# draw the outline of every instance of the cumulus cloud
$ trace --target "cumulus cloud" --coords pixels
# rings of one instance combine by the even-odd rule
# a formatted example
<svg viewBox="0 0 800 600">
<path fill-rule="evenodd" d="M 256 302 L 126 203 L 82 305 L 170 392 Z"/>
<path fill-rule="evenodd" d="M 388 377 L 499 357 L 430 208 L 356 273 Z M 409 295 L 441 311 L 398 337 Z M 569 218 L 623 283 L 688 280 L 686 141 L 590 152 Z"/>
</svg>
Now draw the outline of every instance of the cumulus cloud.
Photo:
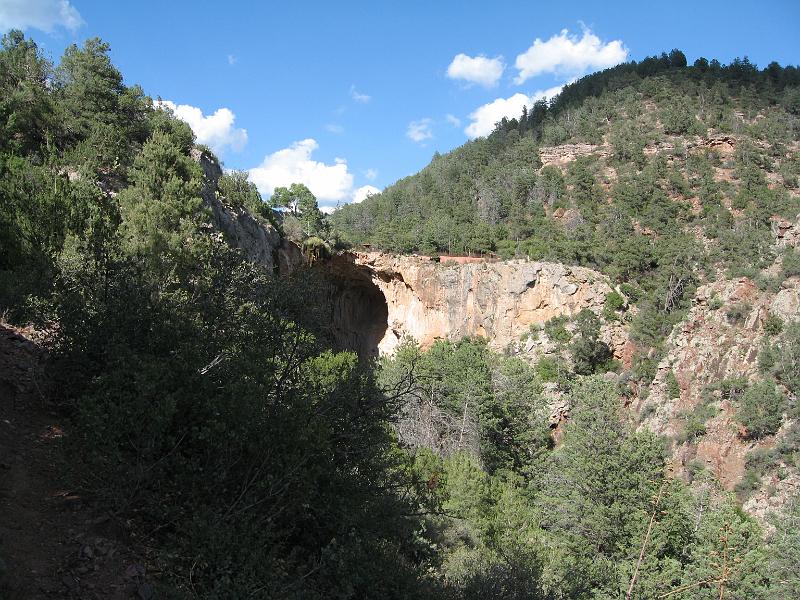
<svg viewBox="0 0 800 600">
<path fill-rule="evenodd" d="M 447 70 L 447 77 L 453 79 L 465 81 L 472 84 L 477 84 L 488 88 L 497 85 L 503 73 L 505 66 L 501 56 L 491 58 L 481 55 L 474 57 L 461 53 L 454 57 Z"/>
<path fill-rule="evenodd" d="M 248 137 L 246 129 L 234 128 L 235 115 L 229 108 L 220 108 L 210 115 L 204 115 L 201 109 L 190 105 L 178 104 L 168 100 L 155 101 L 157 106 L 171 110 L 175 116 L 188 124 L 194 132 L 198 143 L 205 144 L 212 148 L 215 152 L 220 153 L 227 147 L 235 151 L 241 151 L 247 143 Z"/>
<path fill-rule="evenodd" d="M 419 120 L 410 122 L 407 129 L 406 136 L 415 142 L 420 143 L 425 141 L 425 140 L 433 138 L 433 133 L 431 129 L 432 121 L 430 118 L 424 118 Z"/>
<path fill-rule="evenodd" d="M 494 128 L 495 124 L 504 117 L 511 118 L 519 118 L 525 105 L 530 109 L 536 101 L 556 96 L 561 90 L 563 86 L 559 86 L 537 91 L 530 96 L 519 92 L 508 98 L 499 98 L 478 108 L 469 115 L 471 121 L 464 131 L 471 138 L 489 135 Z"/>
<path fill-rule="evenodd" d="M 380 189 L 374 186 L 370 185 L 366 185 L 356 189 L 353 194 L 352 203 L 359 203 L 368 197 L 372 195 L 380 193 Z"/>
<path fill-rule="evenodd" d="M 446 114 L 445 118 L 447 122 L 455 127 L 460 127 L 461 123 L 461 120 L 457 117 L 451 114 Z"/>
<path fill-rule="evenodd" d="M 350 94 L 351 98 L 357 102 L 362 103 L 367 103 L 371 100 L 371 96 L 361 93 L 356 90 L 355 85 L 351 85 L 350 90 Z"/>
<path fill-rule="evenodd" d="M 532 77 L 545 73 L 560 73 L 572 75 L 580 74 L 586 71 L 607 68 L 623 62 L 627 57 L 628 51 L 621 40 L 615 40 L 605 43 L 588 29 L 584 29 L 581 38 L 571 34 L 565 29 L 545 41 L 537 38 L 528 50 L 516 57 L 515 67 L 520 71 L 514 81 L 520 85 Z"/>
<path fill-rule="evenodd" d="M 48 33 L 52 32 L 57 28 L 62 27 L 74 32 L 85 23 L 78 11 L 68 0 L 1 0 L 0 5 L 0 30 L 35 28 Z"/>
<path fill-rule="evenodd" d="M 349 172 L 346 160 L 337 157 L 332 165 L 314 160 L 312 154 L 319 146 L 316 140 L 308 138 L 294 143 L 290 147 L 279 150 L 265 157 L 261 165 L 249 170 L 250 179 L 254 182 L 263 195 L 270 196 L 276 187 L 287 187 L 294 183 L 304 183 L 321 202 L 348 200 L 352 195 L 353 175 Z"/>
</svg>

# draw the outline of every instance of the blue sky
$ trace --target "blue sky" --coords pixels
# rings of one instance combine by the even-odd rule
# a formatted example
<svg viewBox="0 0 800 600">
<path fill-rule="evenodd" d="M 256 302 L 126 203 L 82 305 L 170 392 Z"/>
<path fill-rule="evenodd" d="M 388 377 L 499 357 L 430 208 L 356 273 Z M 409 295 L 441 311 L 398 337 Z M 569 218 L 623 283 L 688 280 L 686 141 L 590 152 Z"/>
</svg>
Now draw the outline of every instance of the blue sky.
<svg viewBox="0 0 800 600">
<path fill-rule="evenodd" d="M 56 61 L 66 45 L 97 35 L 111 44 L 113 60 L 130 84 L 139 83 L 149 95 L 171 102 L 177 114 L 192 124 L 199 138 L 217 149 L 227 168 L 248 169 L 264 194 L 295 179 L 308 184 L 326 207 L 385 186 L 424 167 L 435 151 L 445 152 L 486 131 L 497 118 L 579 76 L 626 59 L 638 59 L 677 47 L 692 61 L 699 56 L 727 61 L 744 54 L 761 67 L 775 59 L 782 64 L 800 64 L 800 1 L 649 2 L 446 2 L 242 2 L 62 0 L 0 0 L 0 28 L 21 27 Z"/>
</svg>

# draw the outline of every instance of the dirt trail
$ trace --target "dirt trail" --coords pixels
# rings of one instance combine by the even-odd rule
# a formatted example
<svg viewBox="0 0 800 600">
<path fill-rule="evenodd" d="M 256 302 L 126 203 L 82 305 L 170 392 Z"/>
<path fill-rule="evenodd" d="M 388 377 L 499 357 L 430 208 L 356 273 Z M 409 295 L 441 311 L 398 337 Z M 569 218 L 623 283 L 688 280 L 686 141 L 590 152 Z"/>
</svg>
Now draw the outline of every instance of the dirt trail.
<svg viewBox="0 0 800 600">
<path fill-rule="evenodd" d="M 0 324 L 0 600 L 34 600 L 42 598 L 121 599 L 137 598 L 146 600 L 155 596 L 146 580 L 141 558 L 134 553 L 126 540 L 124 524 L 96 507 L 79 493 L 66 489 L 64 443 L 68 430 L 61 417 L 48 404 L 41 391 L 41 369 L 45 352 L 29 338 L 33 332 Z"/>
</svg>

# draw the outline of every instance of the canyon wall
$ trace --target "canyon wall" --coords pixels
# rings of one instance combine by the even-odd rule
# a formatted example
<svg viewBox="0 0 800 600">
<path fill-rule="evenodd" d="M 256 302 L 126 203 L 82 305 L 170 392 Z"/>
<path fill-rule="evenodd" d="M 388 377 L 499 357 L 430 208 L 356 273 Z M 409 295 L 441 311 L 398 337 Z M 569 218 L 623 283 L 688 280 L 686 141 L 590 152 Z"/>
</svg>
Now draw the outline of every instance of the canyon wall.
<svg viewBox="0 0 800 600">
<path fill-rule="evenodd" d="M 786 280 L 780 290 L 774 293 L 761 290 L 748 278 L 716 281 L 698 288 L 687 317 L 675 327 L 667 342 L 667 351 L 659 366 L 648 396 L 635 398 L 632 408 L 642 415 L 641 426 L 676 441 L 673 451 L 674 472 L 687 478 L 692 466 L 703 465 L 727 490 L 733 490 L 744 476 L 748 452 L 758 449 L 769 450 L 790 428 L 792 422 L 786 421 L 776 435 L 750 441 L 742 435 L 742 427 L 736 420 L 736 402 L 708 392 L 713 385 L 727 379 L 743 378 L 752 384 L 761 378 L 757 362 L 759 350 L 770 341 L 763 328 L 767 315 L 774 315 L 786 322 L 795 321 L 800 313 L 800 278 L 794 277 Z M 748 512 L 763 517 L 768 512 L 784 505 L 800 482 L 800 475 L 790 468 L 787 476 L 769 475 L 763 479 L 758 490 L 745 505 Z M 701 404 L 710 401 L 716 414 L 705 422 L 705 433 L 693 443 L 681 441 L 687 416 Z M 668 382 L 671 373 L 679 386 L 678 394 L 670 393 Z M 742 314 L 733 319 L 729 310 L 737 306 Z"/>
<path fill-rule="evenodd" d="M 202 168 L 204 176 L 201 196 L 205 205 L 210 211 L 213 228 L 222 233 L 229 245 L 242 251 L 247 259 L 271 272 L 287 274 L 303 263 L 301 252 L 295 244 L 281 236 L 280 232 L 271 224 L 255 217 L 244 207 L 234 205 L 218 193 L 218 182 L 223 173 L 220 165 L 211 155 L 198 149 L 192 149 L 191 156 Z"/>
<path fill-rule="evenodd" d="M 584 309 L 600 312 L 607 294 L 613 289 L 606 277 L 589 269 L 552 263 L 524 261 L 520 260 L 458 264 L 439 263 L 423 256 L 400 256 L 377 253 L 355 253 L 342 258 L 369 277 L 373 285 L 380 290 L 386 302 L 387 323 L 385 333 L 378 343 L 379 353 L 391 353 L 405 336 L 413 337 L 423 347 L 429 346 L 437 339 L 459 339 L 465 336 L 479 336 L 487 338 L 491 347 L 500 351 L 517 342 L 532 324 L 541 324 L 556 316 L 572 316 Z M 620 353 L 625 340 L 610 334 L 611 348 Z"/>
</svg>

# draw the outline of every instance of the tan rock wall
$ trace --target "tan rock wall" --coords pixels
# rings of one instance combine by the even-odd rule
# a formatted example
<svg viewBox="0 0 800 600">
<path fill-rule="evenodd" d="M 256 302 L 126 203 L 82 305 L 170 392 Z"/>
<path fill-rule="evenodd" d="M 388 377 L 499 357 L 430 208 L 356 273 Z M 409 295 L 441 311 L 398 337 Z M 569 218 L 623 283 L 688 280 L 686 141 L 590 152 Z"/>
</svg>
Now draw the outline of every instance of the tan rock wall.
<svg viewBox="0 0 800 600">
<path fill-rule="evenodd" d="M 381 353 L 391 353 L 404 336 L 411 336 L 425 348 L 438 339 L 459 339 L 465 336 L 485 336 L 494 349 L 503 349 L 518 341 L 531 324 L 541 324 L 555 316 L 573 316 L 585 308 L 599 312 L 612 286 L 603 275 L 589 269 L 542 262 L 514 261 L 454 265 L 440 264 L 422 257 L 386 255 L 378 253 L 356 254 L 355 263 L 370 270 L 373 282 L 385 296 L 388 309 L 388 328 L 379 345 Z M 614 346 L 624 346 L 624 341 L 614 340 Z"/>
</svg>

